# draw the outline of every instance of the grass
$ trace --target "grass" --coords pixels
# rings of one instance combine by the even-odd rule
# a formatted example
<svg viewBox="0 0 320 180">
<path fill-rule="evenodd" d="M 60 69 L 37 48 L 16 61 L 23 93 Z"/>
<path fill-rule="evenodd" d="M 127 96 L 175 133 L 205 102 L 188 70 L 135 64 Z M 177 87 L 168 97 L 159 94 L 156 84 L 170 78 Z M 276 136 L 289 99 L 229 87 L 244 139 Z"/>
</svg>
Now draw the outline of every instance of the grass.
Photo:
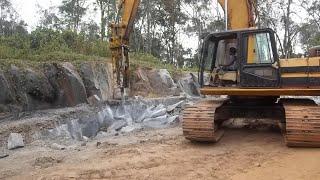
<svg viewBox="0 0 320 180">
<path fill-rule="evenodd" d="M 9 69 L 12 64 L 18 67 L 31 67 L 36 68 L 40 66 L 45 63 L 50 63 L 69 62 L 77 66 L 83 62 L 94 61 L 103 61 L 110 62 L 112 58 L 108 57 L 91 56 L 75 53 L 69 52 L 53 51 L 55 52 L 43 53 L 27 53 L 24 55 L 16 57 L 12 56 L 10 58 L 0 57 L 0 69 L 4 70 Z M 176 75 L 180 74 L 185 71 L 191 71 L 196 72 L 197 68 L 178 69 L 173 64 L 167 64 L 159 59 L 149 54 L 141 53 L 130 53 L 131 66 L 134 71 L 139 67 L 144 68 L 167 69 L 171 75 Z"/>
<path fill-rule="evenodd" d="M 175 75 L 180 74 L 187 71 L 190 72 L 197 72 L 198 70 L 198 68 L 177 68 L 173 65 L 172 64 L 168 64 L 153 56 L 149 54 L 141 53 L 132 53 L 130 57 L 131 59 L 131 67 L 132 65 L 133 69 L 137 69 L 138 67 L 147 68 L 163 69 L 167 69 L 170 73 L 171 75 Z"/>
<path fill-rule="evenodd" d="M 23 58 L 19 58 L 19 59 L 14 57 L 8 58 L 1 58 L 0 61 L 0 69 L 6 69 L 10 68 L 11 65 L 14 65 L 18 67 L 33 67 L 35 68 L 40 66 L 45 63 L 53 63 L 66 62 L 70 62 L 75 65 L 77 65 L 81 63 L 81 62 L 94 61 L 109 61 L 109 58 L 94 56 L 90 56 L 79 54 L 73 53 L 69 53 L 56 51 L 56 52 L 45 53 L 37 54 L 32 55 L 32 54 L 25 55 Z"/>
</svg>

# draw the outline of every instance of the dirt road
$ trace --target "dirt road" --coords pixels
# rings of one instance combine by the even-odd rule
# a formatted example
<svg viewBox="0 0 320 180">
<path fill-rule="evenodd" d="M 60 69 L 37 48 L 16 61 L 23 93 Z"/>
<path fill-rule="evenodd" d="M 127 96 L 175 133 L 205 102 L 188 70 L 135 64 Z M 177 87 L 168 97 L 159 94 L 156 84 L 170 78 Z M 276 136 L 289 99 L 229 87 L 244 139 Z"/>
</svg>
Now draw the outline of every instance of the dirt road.
<svg viewBox="0 0 320 180">
<path fill-rule="evenodd" d="M 40 144 L 33 144 L 23 149 L 17 150 L 7 158 L 0 160 L 0 178 L 5 179 L 126 179 L 220 179 L 272 179 L 279 180 L 286 179 L 290 180 L 297 179 L 320 179 L 320 149 L 292 149 L 285 147 L 281 135 L 276 132 L 261 132 L 246 130 L 228 130 L 221 142 L 214 144 L 193 144 L 183 138 L 180 127 L 167 129 L 139 132 L 125 136 L 101 140 L 101 144 L 97 141 L 88 143 L 87 146 L 79 147 L 75 147 L 65 151 L 53 150 Z"/>
</svg>

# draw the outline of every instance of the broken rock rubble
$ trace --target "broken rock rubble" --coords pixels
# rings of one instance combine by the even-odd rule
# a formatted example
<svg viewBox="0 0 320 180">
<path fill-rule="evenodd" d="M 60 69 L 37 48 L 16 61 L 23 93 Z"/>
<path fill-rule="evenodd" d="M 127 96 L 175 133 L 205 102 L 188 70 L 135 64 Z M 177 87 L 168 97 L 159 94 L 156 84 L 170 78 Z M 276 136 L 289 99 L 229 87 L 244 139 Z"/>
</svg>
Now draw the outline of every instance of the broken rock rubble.
<svg viewBox="0 0 320 180">
<path fill-rule="evenodd" d="M 71 120 L 67 124 L 63 124 L 54 129 L 49 130 L 45 133 L 47 137 L 60 137 L 62 136 L 71 139 L 79 141 L 83 141 L 85 137 L 90 139 L 94 138 L 98 135 L 101 136 L 101 132 L 105 132 L 103 136 L 109 135 L 110 136 L 118 135 L 120 133 L 127 133 L 145 128 L 165 128 L 171 126 L 175 124 L 179 121 L 179 112 L 174 112 L 179 110 L 186 101 L 176 101 L 168 105 L 154 103 L 154 104 L 143 101 L 138 100 L 136 101 L 131 101 L 122 103 L 122 104 L 110 106 L 108 105 L 102 110 L 96 114 L 89 115 L 78 119 Z"/>
</svg>

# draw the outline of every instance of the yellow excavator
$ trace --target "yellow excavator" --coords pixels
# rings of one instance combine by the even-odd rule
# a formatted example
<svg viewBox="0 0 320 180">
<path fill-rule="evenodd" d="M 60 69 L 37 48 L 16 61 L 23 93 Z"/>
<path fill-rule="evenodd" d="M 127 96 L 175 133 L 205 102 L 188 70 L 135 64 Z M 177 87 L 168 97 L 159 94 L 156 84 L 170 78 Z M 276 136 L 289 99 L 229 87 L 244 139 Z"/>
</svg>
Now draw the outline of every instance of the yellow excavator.
<svg viewBox="0 0 320 180">
<path fill-rule="evenodd" d="M 199 82 L 201 86 L 201 94 L 209 96 L 214 95 L 227 95 L 228 99 L 202 101 L 185 109 L 183 115 L 183 133 L 186 139 L 193 141 L 218 142 L 224 133 L 222 126 L 223 122 L 231 118 L 237 118 L 257 116 L 264 119 L 277 119 L 284 135 L 286 144 L 291 147 L 320 147 L 320 108 L 313 100 L 300 98 L 280 98 L 294 96 L 320 96 L 320 57 L 314 57 L 291 59 L 279 59 L 274 31 L 270 29 L 259 29 L 255 27 L 256 10 L 255 0 L 218 0 L 225 12 L 227 31 L 208 34 L 203 40 L 201 55 Z M 116 89 L 123 94 L 129 86 L 129 65 L 128 50 L 129 36 L 140 1 L 136 0 L 121 0 L 119 8 L 122 15 L 117 22 L 111 25 L 112 31 L 112 37 L 110 41 L 113 59 Z M 204 78 L 206 73 L 210 75 L 210 81 L 205 83 Z"/>
</svg>

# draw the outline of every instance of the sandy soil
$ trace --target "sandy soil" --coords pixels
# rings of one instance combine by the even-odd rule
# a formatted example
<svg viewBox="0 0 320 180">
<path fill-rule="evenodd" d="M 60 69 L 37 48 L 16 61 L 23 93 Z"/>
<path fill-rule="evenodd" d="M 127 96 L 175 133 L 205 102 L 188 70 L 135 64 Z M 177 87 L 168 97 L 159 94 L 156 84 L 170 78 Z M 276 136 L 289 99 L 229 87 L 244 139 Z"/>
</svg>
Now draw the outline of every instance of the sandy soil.
<svg viewBox="0 0 320 180">
<path fill-rule="evenodd" d="M 10 154 L 8 158 L 0 159 L 0 179 L 126 179 L 237 179 L 274 179 L 279 180 L 286 179 L 290 180 L 297 179 L 320 179 L 320 149 L 292 149 L 285 146 L 280 134 L 276 132 L 261 132 L 246 130 L 228 130 L 221 142 L 214 144 L 193 144 L 183 138 L 180 127 L 170 129 L 146 131 L 119 137 L 102 139 L 88 143 L 86 147 L 76 146 L 63 151 L 50 149 L 40 142 L 36 142 L 23 149 L 19 149 Z"/>
</svg>

